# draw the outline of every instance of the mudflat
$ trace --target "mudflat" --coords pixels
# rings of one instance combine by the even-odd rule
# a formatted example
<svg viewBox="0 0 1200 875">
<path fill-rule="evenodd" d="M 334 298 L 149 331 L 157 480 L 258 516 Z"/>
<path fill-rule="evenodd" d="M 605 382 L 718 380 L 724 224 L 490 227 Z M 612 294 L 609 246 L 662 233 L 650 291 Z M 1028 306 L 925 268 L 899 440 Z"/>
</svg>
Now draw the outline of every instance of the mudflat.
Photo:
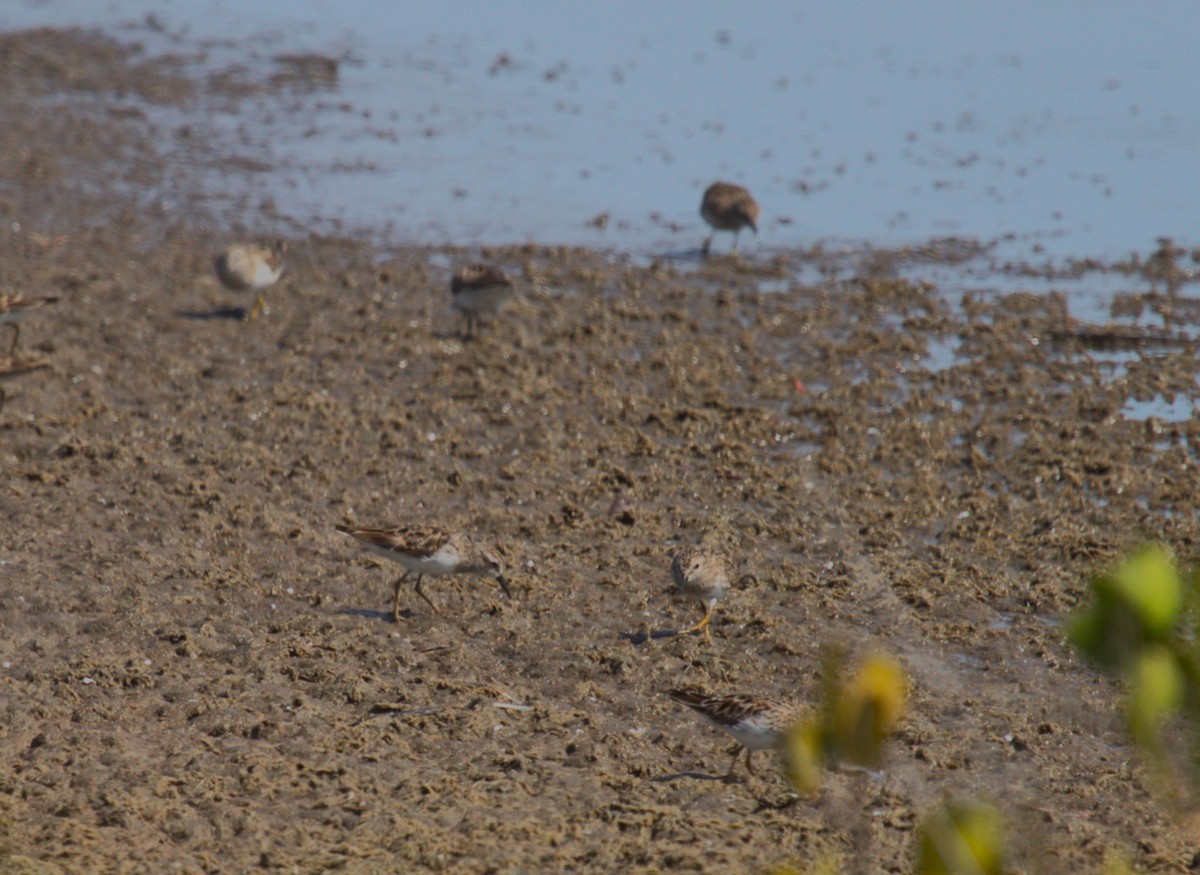
<svg viewBox="0 0 1200 875">
<path fill-rule="evenodd" d="M 765 871 L 840 855 L 849 871 L 905 871 L 917 819 L 947 794 L 989 797 L 1006 813 L 1014 858 L 1042 872 L 1094 871 L 1116 849 L 1150 872 L 1196 867 L 1196 833 L 1162 804 L 1121 727 L 1119 691 L 1063 644 L 1062 620 L 1086 592 L 1086 578 L 1149 538 L 1197 554 L 1198 424 L 1123 415 L 1126 404 L 1195 391 L 1196 350 L 1179 329 L 1198 315 L 1185 293 L 1193 256 L 1172 247 L 1110 267 L 1130 280 L 1113 309 L 1160 312 L 1165 329 L 1075 323 L 1064 296 L 1012 292 L 958 299 L 919 277 L 922 264 L 952 265 L 976 244 L 950 240 L 898 251 L 745 251 L 741 258 L 641 259 L 565 247 L 377 248 L 365 239 L 296 236 L 259 319 L 229 318 L 253 299 L 221 288 L 210 265 L 231 236 L 212 233 L 200 192 L 165 211 L 138 195 L 167 177 L 161 136 L 130 99 L 181 105 L 220 81 L 190 82 L 175 65 L 92 32 L 40 31 L 0 36 L 0 294 L 60 296 L 23 325 L 19 355 L 47 365 L 0 377 L 0 872 Z M 664 694 L 673 687 L 814 698 L 825 645 L 895 653 L 912 679 L 910 710 L 880 773 L 831 772 L 817 797 L 798 796 L 762 755 L 755 776 L 724 784 L 728 740 Z M 443 617 L 408 589 L 393 621 L 390 586 L 397 575 L 333 528 L 404 522 L 454 526 L 497 546 L 514 599 L 478 578 L 426 580 Z M 670 555 L 703 539 L 722 546 L 746 574 L 715 610 L 711 638 L 654 634 L 695 625 L 703 608 L 673 591 Z M 470 342 L 449 299 L 452 268 L 483 257 L 516 277 L 515 298 Z"/>
</svg>

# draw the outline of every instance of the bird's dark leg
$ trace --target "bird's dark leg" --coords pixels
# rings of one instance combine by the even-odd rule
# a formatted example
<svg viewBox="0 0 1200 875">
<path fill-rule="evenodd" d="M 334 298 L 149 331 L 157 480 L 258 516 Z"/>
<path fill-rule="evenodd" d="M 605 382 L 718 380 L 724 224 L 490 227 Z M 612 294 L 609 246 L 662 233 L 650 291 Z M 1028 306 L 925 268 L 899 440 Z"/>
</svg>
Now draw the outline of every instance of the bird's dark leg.
<svg viewBox="0 0 1200 875">
<path fill-rule="evenodd" d="M 428 603 L 435 613 L 442 617 L 443 614 L 441 610 L 424 591 L 422 586 L 423 580 L 423 576 L 418 574 L 416 585 L 416 592 Z"/>
<path fill-rule="evenodd" d="M 400 607 L 400 595 L 403 582 L 408 578 L 410 572 L 407 571 L 395 581 L 394 588 L 394 593 L 392 611 L 394 620 L 398 622 L 401 618 Z"/>
<path fill-rule="evenodd" d="M 726 781 L 730 781 L 734 780 L 733 775 L 736 764 L 744 748 L 740 744 L 735 747 L 733 758 L 724 779 Z M 749 768 L 749 749 L 745 749 L 747 753 L 747 763 Z"/>
</svg>

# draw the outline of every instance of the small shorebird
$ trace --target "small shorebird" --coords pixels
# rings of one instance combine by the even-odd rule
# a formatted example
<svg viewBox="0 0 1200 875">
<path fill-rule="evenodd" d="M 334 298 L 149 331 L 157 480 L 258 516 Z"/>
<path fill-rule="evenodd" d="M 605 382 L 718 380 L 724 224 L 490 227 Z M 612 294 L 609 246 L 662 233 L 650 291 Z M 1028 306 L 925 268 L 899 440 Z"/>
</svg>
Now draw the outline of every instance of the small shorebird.
<svg viewBox="0 0 1200 875">
<path fill-rule="evenodd" d="M 287 245 L 282 241 L 277 241 L 269 247 L 255 244 L 239 244 L 231 246 L 214 259 L 215 271 L 222 284 L 231 291 L 258 291 L 258 296 L 245 318 L 255 319 L 263 309 L 267 289 L 279 279 L 283 271 L 283 257 Z"/>
<path fill-rule="evenodd" d="M 507 597 L 511 598 L 502 561 L 493 551 L 476 543 L 463 533 L 442 527 L 410 524 L 383 529 L 374 529 L 338 524 L 336 529 L 353 537 L 373 552 L 402 565 L 407 571 L 395 582 L 392 612 L 395 620 L 401 620 L 399 603 L 402 583 L 411 574 L 416 574 L 415 590 L 438 615 L 443 613 L 422 589 L 422 577 L 462 574 L 488 575 L 496 580 Z"/>
<path fill-rule="evenodd" d="M 709 625 L 715 607 L 729 590 L 732 567 L 728 559 L 722 553 L 702 548 L 685 548 L 675 555 L 671 564 L 671 574 L 680 591 L 685 595 L 701 601 L 706 607 L 704 617 L 694 626 L 678 633 L 682 635 L 703 631 L 706 639 L 711 640 Z"/>
<path fill-rule="evenodd" d="M 472 338 L 478 331 L 481 320 L 490 322 L 494 319 L 500 308 L 512 295 L 513 281 L 509 275 L 499 267 L 485 264 L 472 264 L 461 267 L 452 277 L 451 290 L 453 307 L 463 313 L 466 321 L 466 338 Z"/>
<path fill-rule="evenodd" d="M 28 314 L 44 306 L 56 303 L 59 297 L 47 297 L 26 299 L 16 296 L 0 295 L 0 324 L 6 324 L 13 328 L 13 336 L 8 355 L 11 359 L 17 347 L 20 331 L 20 324 Z"/>
<path fill-rule="evenodd" d="M 709 696 L 695 690 L 671 690 L 668 694 L 671 699 L 695 710 L 711 724 L 732 736 L 738 744 L 725 779 L 730 780 L 741 752 L 745 749 L 747 770 L 752 774 L 751 756 L 754 751 L 780 748 L 787 732 L 803 715 L 803 708 L 799 703 L 784 699 L 750 697 L 743 695 Z"/>
<path fill-rule="evenodd" d="M 748 190 L 744 187 L 722 181 L 718 181 L 709 186 L 705 192 L 701 203 L 700 212 L 705 221 L 716 231 L 732 231 L 734 235 L 732 254 L 737 252 L 738 235 L 743 227 L 749 227 L 757 237 L 760 207 Z M 702 246 L 702 254 L 708 255 L 714 234 L 710 234 Z"/>
</svg>

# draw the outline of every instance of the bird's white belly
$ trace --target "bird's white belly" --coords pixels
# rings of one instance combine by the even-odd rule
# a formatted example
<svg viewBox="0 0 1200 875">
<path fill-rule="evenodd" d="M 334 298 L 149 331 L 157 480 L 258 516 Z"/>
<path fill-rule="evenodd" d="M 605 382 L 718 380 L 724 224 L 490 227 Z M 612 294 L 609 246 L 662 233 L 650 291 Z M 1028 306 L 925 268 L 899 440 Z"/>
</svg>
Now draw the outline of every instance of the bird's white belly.
<svg viewBox="0 0 1200 875">
<path fill-rule="evenodd" d="M 437 576 L 455 573 L 458 569 L 459 559 L 457 552 L 447 546 L 426 557 L 420 557 L 402 553 L 374 544 L 365 545 L 374 553 L 400 564 L 410 571 L 420 575 Z"/>
<path fill-rule="evenodd" d="M 737 741 L 751 751 L 764 750 L 774 747 L 778 740 L 778 733 L 770 724 L 766 717 L 747 720 L 734 727 L 725 726 L 721 727 Z"/>
<path fill-rule="evenodd" d="M 273 270 L 267 263 L 259 261 L 255 266 L 251 280 L 251 285 L 256 288 L 262 288 L 267 287 L 275 283 L 281 275 L 282 271 L 282 266 Z"/>
<path fill-rule="evenodd" d="M 681 585 L 680 590 L 686 596 L 695 598 L 704 601 L 710 600 L 714 602 L 719 601 L 728 591 L 730 587 L 727 581 L 715 585 L 708 582 L 696 580 L 688 580 Z"/>
<path fill-rule="evenodd" d="M 494 316 L 511 294 L 511 290 L 508 286 L 498 285 L 477 288 L 461 289 L 453 295 L 452 304 L 456 309 L 465 312 Z"/>
</svg>

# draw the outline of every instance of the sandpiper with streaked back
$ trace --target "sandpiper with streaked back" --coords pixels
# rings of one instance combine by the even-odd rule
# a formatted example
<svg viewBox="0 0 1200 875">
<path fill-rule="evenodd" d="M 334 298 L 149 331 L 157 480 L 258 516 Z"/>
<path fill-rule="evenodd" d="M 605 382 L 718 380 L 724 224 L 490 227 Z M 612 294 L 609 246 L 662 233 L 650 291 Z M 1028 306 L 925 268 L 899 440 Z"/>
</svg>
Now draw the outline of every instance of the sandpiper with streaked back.
<svg viewBox="0 0 1200 875">
<path fill-rule="evenodd" d="M 803 706 L 794 701 L 775 698 L 762 698 L 737 694 L 722 696 L 710 696 L 696 690 L 671 690 L 668 694 L 671 699 L 695 710 L 709 723 L 732 736 L 739 745 L 725 778 L 730 779 L 742 750 L 745 749 L 747 770 L 752 774 L 751 755 L 755 751 L 781 748 L 787 733 L 804 715 Z"/>
<path fill-rule="evenodd" d="M 338 524 L 336 529 L 353 537 L 374 553 L 402 565 L 407 570 L 395 583 L 392 610 L 394 619 L 401 619 L 399 603 L 402 583 L 412 574 L 416 575 L 415 591 L 440 615 L 441 611 L 422 589 L 423 577 L 465 574 L 490 576 L 496 580 L 507 597 L 511 598 L 502 560 L 492 549 L 479 544 L 460 531 L 437 526 L 410 524 L 378 529 Z"/>
</svg>

